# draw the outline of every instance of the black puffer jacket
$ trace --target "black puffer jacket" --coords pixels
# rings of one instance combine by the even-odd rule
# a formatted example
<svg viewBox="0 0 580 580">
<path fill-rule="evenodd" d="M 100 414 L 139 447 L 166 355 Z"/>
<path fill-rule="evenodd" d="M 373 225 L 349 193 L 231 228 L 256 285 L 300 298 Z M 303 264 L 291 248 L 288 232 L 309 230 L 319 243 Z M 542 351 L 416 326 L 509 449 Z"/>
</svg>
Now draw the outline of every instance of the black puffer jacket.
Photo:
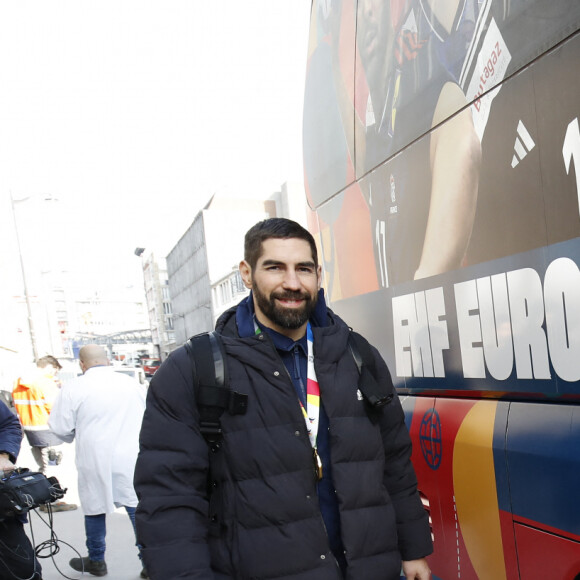
<svg viewBox="0 0 580 580">
<path fill-rule="evenodd" d="M 330 580 L 342 578 L 329 546 L 316 495 L 311 448 L 296 393 L 283 363 L 266 335 L 239 337 L 233 310 L 222 316 L 218 325 L 226 349 L 231 388 L 249 396 L 246 415 L 222 415 L 223 448 L 212 456 L 210 484 L 212 492 L 208 503 L 208 446 L 199 431 L 199 417 L 193 393 L 192 364 L 184 348 L 175 350 L 156 373 L 150 386 L 141 435 L 141 449 L 136 469 L 135 485 L 140 501 L 137 513 L 138 536 L 149 573 L 154 580 L 189 579 Z M 316 372 L 330 425 L 332 473 L 340 510 L 342 538 L 346 553 L 349 580 L 398 580 L 401 562 L 426 556 L 432 551 L 428 522 L 416 489 L 416 478 L 410 462 L 411 444 L 397 397 L 386 407 L 377 425 L 370 421 L 357 394 L 358 370 L 347 348 L 348 326 L 331 312 L 329 326 L 313 329 Z M 378 369 L 386 374 L 385 364 L 375 350 Z"/>
</svg>

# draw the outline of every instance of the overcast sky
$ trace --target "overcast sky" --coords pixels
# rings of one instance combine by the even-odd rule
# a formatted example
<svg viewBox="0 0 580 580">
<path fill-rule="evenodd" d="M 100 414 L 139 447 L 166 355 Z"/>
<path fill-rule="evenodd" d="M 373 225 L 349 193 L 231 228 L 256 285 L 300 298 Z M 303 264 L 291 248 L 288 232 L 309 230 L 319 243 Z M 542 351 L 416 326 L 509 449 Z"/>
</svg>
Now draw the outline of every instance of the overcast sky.
<svg viewBox="0 0 580 580">
<path fill-rule="evenodd" d="M 28 239 L 31 229 L 40 245 L 51 236 L 50 245 L 66 263 L 78 264 L 89 258 L 83 267 L 104 274 L 131 269 L 136 259 L 131 253 L 137 245 L 168 252 L 212 194 L 219 191 L 268 196 L 286 181 L 302 181 L 302 111 L 310 5 L 310 0 L 153 0 L 101 0 L 35 1 L 1 2 L 0 7 L 0 187 L 4 232 L 8 195 L 18 198 L 48 194 L 59 199 L 46 213 L 29 201 L 16 206 L 21 233 Z M 39 215 L 50 218 L 39 225 Z"/>
</svg>

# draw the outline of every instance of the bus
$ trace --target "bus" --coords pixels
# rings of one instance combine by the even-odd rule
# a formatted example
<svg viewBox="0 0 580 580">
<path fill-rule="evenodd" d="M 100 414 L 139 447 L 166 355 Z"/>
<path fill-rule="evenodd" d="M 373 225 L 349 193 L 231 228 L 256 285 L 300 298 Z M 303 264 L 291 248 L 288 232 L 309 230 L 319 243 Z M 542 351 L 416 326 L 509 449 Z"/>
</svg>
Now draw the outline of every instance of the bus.
<svg viewBox="0 0 580 580">
<path fill-rule="evenodd" d="M 310 209 L 309 226 L 319 245 L 327 299 L 334 310 L 377 346 L 388 364 L 406 415 L 421 496 L 431 521 L 435 553 L 428 558 L 435 580 L 580 580 L 580 1 L 572 0 L 312 0 L 304 106 L 303 141 L 305 186 Z"/>
</svg>

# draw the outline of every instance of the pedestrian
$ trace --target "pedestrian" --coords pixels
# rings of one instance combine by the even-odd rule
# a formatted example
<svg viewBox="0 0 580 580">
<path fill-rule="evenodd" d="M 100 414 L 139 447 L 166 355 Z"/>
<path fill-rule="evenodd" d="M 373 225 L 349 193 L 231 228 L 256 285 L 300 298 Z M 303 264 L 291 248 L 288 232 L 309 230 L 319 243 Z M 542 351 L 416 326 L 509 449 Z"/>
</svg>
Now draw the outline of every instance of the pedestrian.
<svg viewBox="0 0 580 580">
<path fill-rule="evenodd" d="M 68 443 L 76 439 L 76 466 L 78 474 L 78 489 L 81 505 L 85 515 L 85 528 L 88 557 L 72 558 L 69 563 L 74 570 L 87 572 L 96 576 L 107 575 L 107 565 L 105 560 L 106 542 L 106 513 L 112 513 L 116 508 L 124 507 L 130 518 L 134 529 L 137 499 L 133 486 L 133 474 L 138 451 L 138 439 L 145 403 L 145 393 L 143 387 L 135 380 L 114 370 L 104 349 L 98 345 L 88 345 L 81 348 L 79 354 L 82 375 L 64 385 L 55 402 L 49 421 L 50 429 Z M 141 578 L 147 578 L 146 569 L 141 572 Z"/>
<path fill-rule="evenodd" d="M 53 448 L 64 442 L 49 429 L 48 422 L 52 406 L 60 388 L 60 384 L 57 378 L 57 373 L 62 367 L 57 358 L 51 355 L 47 355 L 37 359 L 35 370 L 25 374 L 17 379 L 12 393 L 15 408 L 31 448 L 31 453 L 38 466 L 39 472 L 46 476 L 51 475 L 53 466 L 60 465 L 62 458 L 62 452 Z M 59 501 L 51 505 L 52 512 L 76 510 L 78 505 Z M 46 511 L 46 506 L 41 506 L 41 511 Z"/>
<path fill-rule="evenodd" d="M 12 515 L 4 518 L 0 517 L 0 578 L 25 578 L 29 580 L 41 580 L 42 570 L 32 545 L 24 530 L 24 524 L 27 520 L 25 515 Z M 9 477 L 14 468 L 20 449 L 23 435 L 20 423 L 18 419 L 3 402 L 0 402 L 0 478 Z"/>
<path fill-rule="evenodd" d="M 293 221 L 276 217 L 256 224 L 246 233 L 244 258 L 239 270 L 250 295 L 218 318 L 216 329 L 223 347 L 230 391 L 247 398 L 246 414 L 223 413 L 220 419 L 221 439 L 209 447 L 202 434 L 206 422 L 200 420 L 198 377 L 186 347 L 173 351 L 150 382 L 134 481 L 138 496 L 137 523 L 138 537 L 150 577 L 156 580 L 207 578 L 225 579 L 348 580 L 398 580 L 402 566 L 406 579 L 427 580 L 431 575 L 425 558 L 432 550 L 429 523 L 417 490 L 416 477 L 410 460 L 411 443 L 397 395 L 371 420 L 358 387 L 359 371 L 348 347 L 350 328 L 325 305 L 315 243 L 310 233 Z M 388 369 L 375 348 L 371 350 L 379 383 L 392 387 Z"/>
</svg>

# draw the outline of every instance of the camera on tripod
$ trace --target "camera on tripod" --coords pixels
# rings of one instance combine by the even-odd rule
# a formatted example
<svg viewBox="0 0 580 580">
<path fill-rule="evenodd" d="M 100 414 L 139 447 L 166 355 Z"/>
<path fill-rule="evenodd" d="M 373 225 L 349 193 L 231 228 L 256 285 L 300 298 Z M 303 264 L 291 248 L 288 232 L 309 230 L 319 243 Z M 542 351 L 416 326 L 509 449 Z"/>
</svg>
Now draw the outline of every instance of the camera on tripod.
<svg viewBox="0 0 580 580">
<path fill-rule="evenodd" d="M 0 519 L 26 514 L 30 510 L 38 507 L 43 504 L 52 503 L 63 497 L 67 490 L 61 487 L 56 477 L 49 478 L 38 472 L 32 472 L 26 468 L 16 468 L 5 477 L 0 480 Z"/>
</svg>

